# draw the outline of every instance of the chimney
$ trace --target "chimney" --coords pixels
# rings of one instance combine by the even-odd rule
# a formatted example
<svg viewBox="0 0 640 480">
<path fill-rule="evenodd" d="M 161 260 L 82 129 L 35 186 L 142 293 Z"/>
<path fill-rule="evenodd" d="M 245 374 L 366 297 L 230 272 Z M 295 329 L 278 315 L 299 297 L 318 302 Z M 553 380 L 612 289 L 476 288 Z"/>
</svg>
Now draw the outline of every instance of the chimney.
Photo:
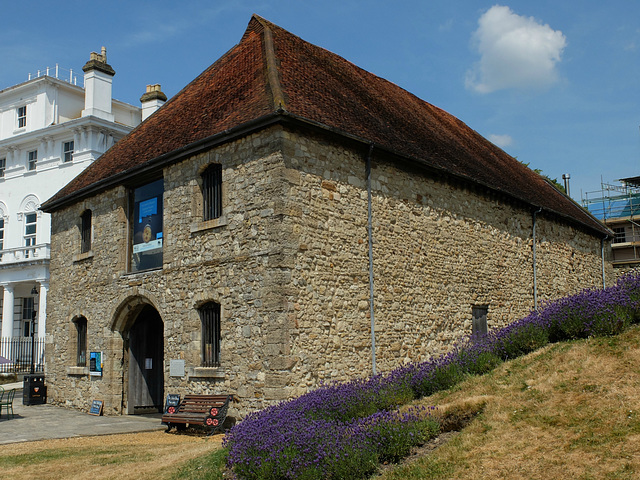
<svg viewBox="0 0 640 480">
<path fill-rule="evenodd" d="M 90 59 L 84 66 L 85 107 L 82 112 L 82 117 L 91 115 L 99 117 L 110 121 L 114 121 L 114 116 L 112 112 L 112 83 L 115 72 L 107 62 L 106 47 L 101 47 L 101 53 L 91 52 Z"/>
<path fill-rule="evenodd" d="M 161 90 L 161 84 L 155 84 L 153 85 L 147 85 L 145 95 L 144 93 L 140 99 L 142 106 L 142 122 L 157 110 L 167 101 L 167 97 Z"/>
</svg>

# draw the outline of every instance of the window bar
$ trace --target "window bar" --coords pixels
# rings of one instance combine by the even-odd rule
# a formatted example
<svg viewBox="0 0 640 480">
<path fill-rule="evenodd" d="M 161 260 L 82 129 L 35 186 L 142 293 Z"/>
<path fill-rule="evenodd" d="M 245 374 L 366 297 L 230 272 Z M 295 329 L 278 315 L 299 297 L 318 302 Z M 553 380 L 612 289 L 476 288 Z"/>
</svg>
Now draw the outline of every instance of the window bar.
<svg viewBox="0 0 640 480">
<path fill-rule="evenodd" d="M 209 220 L 220 217 L 222 213 L 222 166 L 219 164 L 212 164 L 207 169 L 203 175 L 203 192 L 204 220 Z"/>
<path fill-rule="evenodd" d="M 213 304 L 205 306 L 201 311 L 203 343 L 203 366 L 208 367 L 212 367 L 219 366 L 220 360 L 220 304 Z"/>
</svg>

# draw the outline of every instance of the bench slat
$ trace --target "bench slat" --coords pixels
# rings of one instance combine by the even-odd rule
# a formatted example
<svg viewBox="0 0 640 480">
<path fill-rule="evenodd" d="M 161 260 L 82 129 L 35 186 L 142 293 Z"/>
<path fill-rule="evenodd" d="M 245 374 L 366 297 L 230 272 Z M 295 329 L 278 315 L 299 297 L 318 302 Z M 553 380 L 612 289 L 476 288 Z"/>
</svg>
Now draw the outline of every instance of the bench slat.
<svg viewBox="0 0 640 480">
<path fill-rule="evenodd" d="M 232 400 L 237 401 L 233 395 L 200 395 L 191 394 L 185 395 L 174 413 L 165 413 L 162 417 L 162 422 L 167 424 L 167 431 L 178 424 L 182 424 L 197 425 L 211 428 L 210 434 L 214 432 L 217 428 L 221 427 L 226 417 L 229 404 Z M 217 409 L 217 414 L 212 416 L 211 411 L 212 407 Z"/>
</svg>

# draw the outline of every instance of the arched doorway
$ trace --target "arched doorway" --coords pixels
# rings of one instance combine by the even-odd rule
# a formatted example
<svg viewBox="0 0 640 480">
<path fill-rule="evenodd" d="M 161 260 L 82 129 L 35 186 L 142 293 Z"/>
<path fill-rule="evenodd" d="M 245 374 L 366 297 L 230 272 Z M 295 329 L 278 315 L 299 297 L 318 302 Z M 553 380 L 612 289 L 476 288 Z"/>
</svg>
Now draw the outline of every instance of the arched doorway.
<svg viewBox="0 0 640 480">
<path fill-rule="evenodd" d="M 164 381 L 164 328 L 162 319 L 156 309 L 149 305 L 145 305 L 135 319 L 129 331 L 128 340 L 128 414 L 136 414 L 161 412 L 163 407 Z"/>
</svg>

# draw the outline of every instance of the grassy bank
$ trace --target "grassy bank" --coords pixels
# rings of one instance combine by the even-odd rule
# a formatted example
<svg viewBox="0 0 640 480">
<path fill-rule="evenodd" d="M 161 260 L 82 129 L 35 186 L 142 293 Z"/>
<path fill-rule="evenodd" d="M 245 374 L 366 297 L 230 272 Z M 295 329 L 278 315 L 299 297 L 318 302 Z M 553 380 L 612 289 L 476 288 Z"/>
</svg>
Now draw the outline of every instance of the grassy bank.
<svg viewBox="0 0 640 480">
<path fill-rule="evenodd" d="M 490 478 L 527 479 L 640 479 L 640 363 L 640 328 L 635 326 L 618 336 L 594 338 L 553 344 L 528 355 L 505 363 L 486 375 L 470 378 L 451 389 L 420 400 L 419 403 L 439 405 L 442 409 L 452 411 L 469 409 L 482 405 L 482 413 L 449 442 L 425 456 L 411 458 L 382 475 L 379 480 L 448 479 L 484 480 Z"/>
</svg>

